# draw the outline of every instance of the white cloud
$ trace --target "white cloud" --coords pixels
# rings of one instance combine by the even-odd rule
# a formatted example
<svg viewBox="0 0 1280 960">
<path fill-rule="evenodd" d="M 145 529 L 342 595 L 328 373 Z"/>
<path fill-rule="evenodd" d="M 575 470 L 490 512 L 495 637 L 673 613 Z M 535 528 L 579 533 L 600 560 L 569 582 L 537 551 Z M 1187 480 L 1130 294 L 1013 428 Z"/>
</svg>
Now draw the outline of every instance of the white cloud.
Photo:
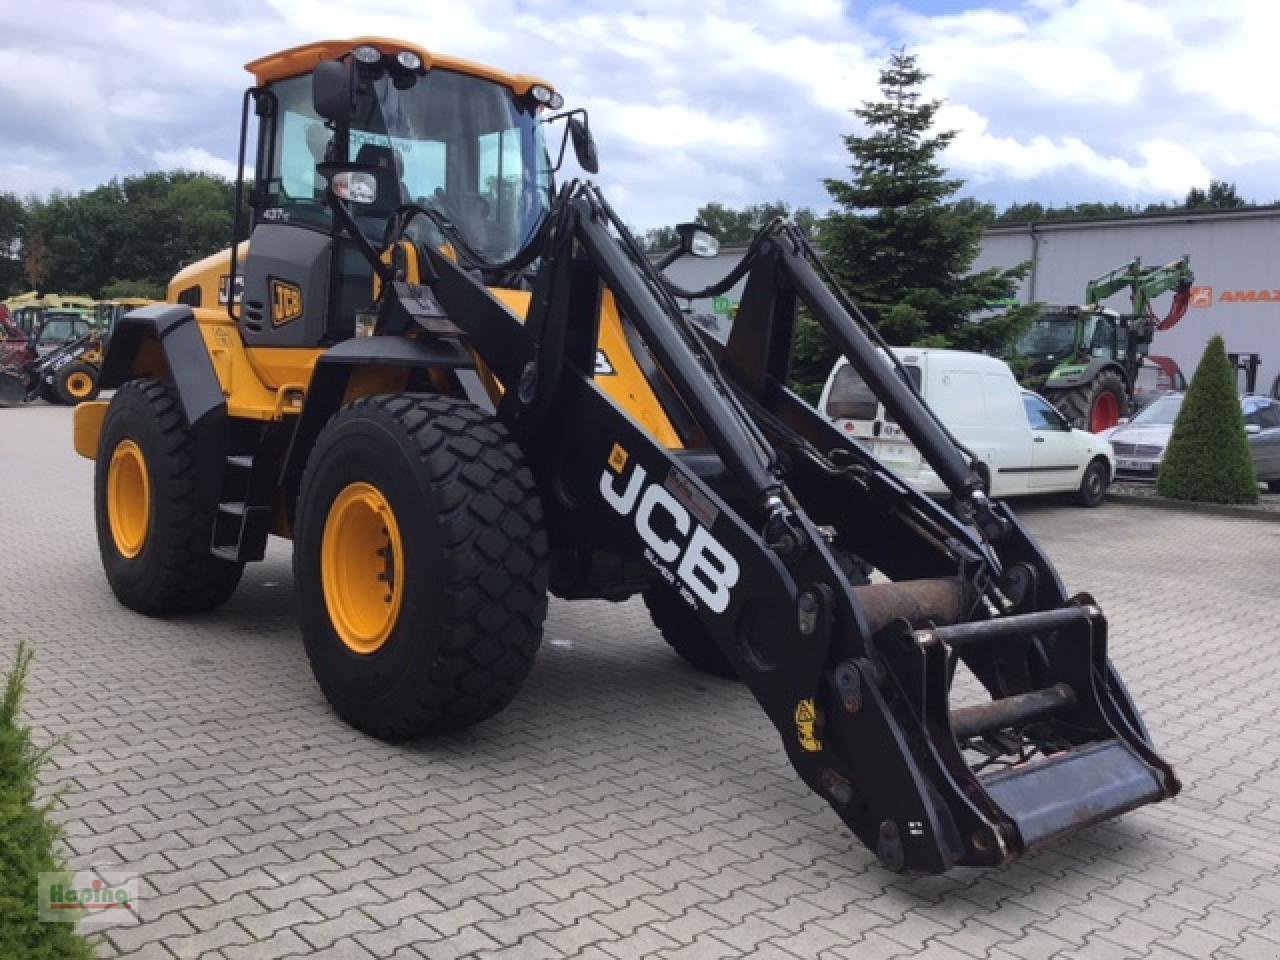
<svg viewBox="0 0 1280 960">
<path fill-rule="evenodd" d="M 1280 30 L 1280 4 L 1246 0 L 974 0 L 959 12 L 927 16 L 913 0 L 735 2 L 555 0 L 470 0 L 466 3 L 396 0 L 229 0 L 213 7 L 186 0 L 158 6 L 143 0 L 42 0 L 40 17 L 0 4 L 0 124 L 10 151 L 0 163 L 0 189 L 23 191 L 96 185 L 112 176 L 175 165 L 233 175 L 244 62 L 269 51 L 332 35 L 397 35 L 421 40 L 428 48 L 547 77 L 575 104 L 589 107 L 603 162 L 599 179 L 629 222 L 642 227 L 687 217 L 709 199 L 734 204 L 780 199 L 821 208 L 827 202 L 820 178 L 846 176 L 849 159 L 839 138 L 859 128 L 850 110 L 875 95 L 878 68 L 888 50 L 904 42 L 933 76 L 928 91 L 949 101 L 940 122 L 961 132 L 945 159 L 979 197 L 996 201 L 1116 199 L 1134 202 L 1175 199 L 1212 176 L 1237 180 L 1244 194 L 1268 201 L 1280 193 L 1274 158 L 1280 145 L 1280 113 L 1272 39 Z"/>
<path fill-rule="evenodd" d="M 237 173 L 236 164 L 213 154 L 203 148 L 187 146 L 178 148 L 153 151 L 154 162 L 160 169 L 204 172 L 214 174 L 233 181 Z"/>
<path fill-rule="evenodd" d="M 1027 182 L 1067 172 L 1083 174 L 1120 186 L 1127 192 L 1158 194 L 1183 194 L 1190 185 L 1206 186 L 1212 173 L 1188 146 L 1159 139 L 1151 139 L 1135 143 L 1136 157 L 1106 156 L 1076 136 L 1059 137 L 1036 136 L 1026 141 L 990 134 L 990 120 L 964 107 L 946 106 L 938 113 L 939 128 L 956 130 L 958 135 L 946 152 L 946 158 L 952 166 L 965 171 L 977 183 L 990 183 L 1004 178 Z"/>
</svg>

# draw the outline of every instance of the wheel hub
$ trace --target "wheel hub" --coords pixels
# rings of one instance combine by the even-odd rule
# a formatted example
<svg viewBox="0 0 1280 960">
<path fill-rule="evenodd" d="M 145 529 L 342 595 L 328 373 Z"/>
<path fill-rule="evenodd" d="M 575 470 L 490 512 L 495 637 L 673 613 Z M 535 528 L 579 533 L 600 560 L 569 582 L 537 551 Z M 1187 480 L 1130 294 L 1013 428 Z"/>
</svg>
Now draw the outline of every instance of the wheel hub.
<svg viewBox="0 0 1280 960">
<path fill-rule="evenodd" d="M 151 493 L 146 461 L 138 445 L 133 440 L 125 439 L 116 446 L 109 465 L 107 481 L 107 506 L 109 526 L 116 548 L 121 555 L 129 559 L 137 558 L 145 545 L 151 516 Z"/>
<path fill-rule="evenodd" d="M 321 552 L 322 584 L 330 620 L 341 641 L 353 652 L 363 655 L 374 653 L 386 643 L 397 622 L 403 599 L 403 546 L 395 515 L 385 496 L 374 485 L 355 481 L 341 490 L 330 507 L 324 529 Z"/>
<path fill-rule="evenodd" d="M 88 396 L 92 389 L 93 382 L 87 373 L 77 372 L 69 376 L 66 384 L 68 393 L 74 398 L 79 399 Z"/>
</svg>

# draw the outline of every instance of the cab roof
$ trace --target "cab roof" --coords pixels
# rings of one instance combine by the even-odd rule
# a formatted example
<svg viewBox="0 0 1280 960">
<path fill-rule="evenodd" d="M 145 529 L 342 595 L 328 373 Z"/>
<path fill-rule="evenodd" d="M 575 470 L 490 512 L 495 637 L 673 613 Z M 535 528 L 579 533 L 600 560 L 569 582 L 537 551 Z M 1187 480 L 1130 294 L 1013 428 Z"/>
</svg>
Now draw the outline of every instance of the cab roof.
<svg viewBox="0 0 1280 960">
<path fill-rule="evenodd" d="M 388 38 L 371 37 L 319 41 L 291 48 L 256 59 L 246 64 L 246 70 L 253 74 L 258 85 L 307 74 L 321 61 L 339 59 L 357 46 L 366 45 L 374 46 L 385 54 L 394 54 L 404 51 L 410 51 L 419 55 L 425 69 L 442 68 L 493 81 L 507 86 L 517 95 L 525 95 L 533 85 L 540 84 L 555 89 L 552 85 L 532 75 L 510 73 L 481 64 L 432 52 L 417 44 Z"/>
</svg>

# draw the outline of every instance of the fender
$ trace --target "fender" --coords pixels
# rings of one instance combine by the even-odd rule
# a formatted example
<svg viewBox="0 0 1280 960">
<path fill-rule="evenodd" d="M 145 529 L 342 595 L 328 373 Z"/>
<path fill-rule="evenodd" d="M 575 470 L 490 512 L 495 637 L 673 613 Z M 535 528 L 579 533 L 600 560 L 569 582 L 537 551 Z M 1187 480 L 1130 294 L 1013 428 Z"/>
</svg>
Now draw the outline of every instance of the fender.
<svg viewBox="0 0 1280 960">
<path fill-rule="evenodd" d="M 474 373 L 475 361 L 471 352 L 456 339 L 431 338 L 426 340 L 411 340 L 396 336 L 373 336 L 348 339 L 333 346 L 318 359 L 285 459 L 281 479 L 291 514 L 307 458 L 323 427 L 341 407 L 352 372 L 378 366 L 404 368 L 410 370 L 448 369 L 473 372 L 471 376 L 459 376 L 469 400 L 486 406 L 491 402 Z"/>
<path fill-rule="evenodd" d="M 144 374 L 167 374 L 177 388 L 188 425 L 197 428 L 226 417 L 226 402 L 191 306 L 163 304 L 133 310 L 119 319 L 106 347 L 99 384 L 105 388 L 118 387 L 125 381 Z M 156 346 L 166 370 L 156 368 Z"/>
</svg>

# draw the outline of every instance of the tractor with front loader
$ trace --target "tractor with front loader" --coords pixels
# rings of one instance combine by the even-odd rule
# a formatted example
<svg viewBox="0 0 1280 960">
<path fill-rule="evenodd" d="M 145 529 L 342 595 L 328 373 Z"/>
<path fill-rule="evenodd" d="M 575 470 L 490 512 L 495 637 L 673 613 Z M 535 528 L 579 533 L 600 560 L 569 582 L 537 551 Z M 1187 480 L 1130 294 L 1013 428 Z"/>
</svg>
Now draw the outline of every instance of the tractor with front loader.
<svg viewBox="0 0 1280 960">
<path fill-rule="evenodd" d="M 987 500 L 971 459 L 884 356 L 859 310 L 835 287 L 803 234 L 781 220 L 761 230 L 737 268 L 707 291 L 681 291 L 654 268 L 596 184 L 554 181 L 569 144 L 586 172 L 598 169 L 587 118 L 545 81 L 435 54 L 410 42 L 360 39 L 308 44 L 253 61 L 242 113 L 239 164 L 244 171 L 250 123 L 256 124 L 255 183 L 238 218 L 250 240 L 177 274 L 166 303 L 123 315 L 107 348 L 101 381 L 115 396 L 75 409 L 74 445 L 95 463 L 95 519 L 106 579 L 123 605 L 154 617 L 206 611 L 225 601 L 272 536 L 291 539 L 304 647 L 319 686 L 337 714 L 362 731 L 390 741 L 468 727 L 504 709 L 531 671 L 551 593 L 565 599 L 644 597 L 661 634 L 691 663 L 740 678 L 761 705 L 798 774 L 890 869 L 919 872 L 1004 864 L 1042 843 L 1179 791 L 1108 654 L 1108 621 L 1089 594 L 1070 595 L 1049 561 L 1006 506 Z M 798 304 L 820 323 L 952 491 L 951 507 L 920 495 L 826 422 L 786 387 Z M 745 277 L 745 294 L 726 344 L 706 336 L 682 313 L 677 299 L 721 292 Z M 986 689 L 983 701 L 953 707 L 950 686 L 962 667 Z"/>
<path fill-rule="evenodd" d="M 1084 306 L 1049 307 L 1034 320 L 1015 345 L 1013 352 L 1023 370 L 1022 384 L 1044 395 L 1075 427 L 1095 433 L 1116 426 L 1133 405 L 1136 380 L 1156 331 L 1172 328 L 1186 313 L 1194 280 L 1187 255 L 1158 267 L 1143 267 L 1140 257 L 1087 283 Z M 1101 302 L 1124 290 L 1130 294 L 1130 311 L 1123 314 L 1101 306 Z M 1162 318 L 1155 313 L 1153 300 L 1167 292 L 1174 292 L 1168 313 Z"/>
</svg>

